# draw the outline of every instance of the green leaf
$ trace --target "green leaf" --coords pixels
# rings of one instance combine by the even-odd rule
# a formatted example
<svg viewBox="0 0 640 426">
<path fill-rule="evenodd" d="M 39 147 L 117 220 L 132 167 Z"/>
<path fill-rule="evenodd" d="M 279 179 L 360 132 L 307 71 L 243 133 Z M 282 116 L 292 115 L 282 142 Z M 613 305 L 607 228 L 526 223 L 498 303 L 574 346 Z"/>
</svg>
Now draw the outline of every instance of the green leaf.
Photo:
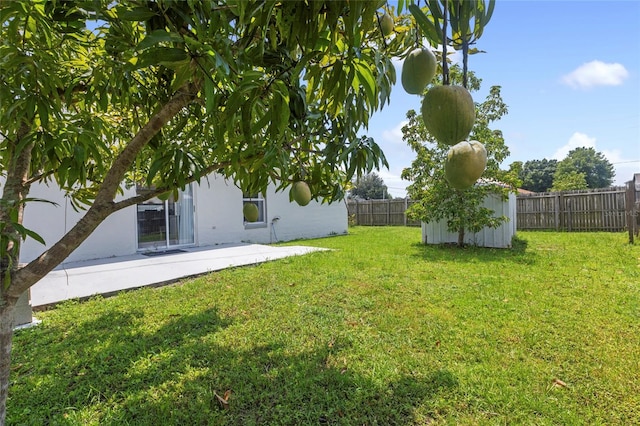
<svg viewBox="0 0 640 426">
<path fill-rule="evenodd" d="M 436 27 L 434 23 L 430 21 L 426 14 L 417 6 L 417 5 L 413 4 L 409 6 L 409 9 L 423 33 L 431 42 L 437 42 L 434 44 L 445 44 L 447 40 L 443 40 L 442 31 L 441 29 Z"/>
<path fill-rule="evenodd" d="M 427 5 L 429 10 L 435 21 L 436 22 L 437 22 L 443 19 L 443 13 L 441 8 L 440 7 L 438 0 L 428 0 Z"/>
<path fill-rule="evenodd" d="M 20 234 L 22 239 L 25 240 L 28 236 L 41 243 L 41 244 L 46 245 L 45 241 L 43 239 L 40 235 L 18 223 L 11 223 L 11 226 Z"/>
<path fill-rule="evenodd" d="M 145 36 L 145 37 L 136 47 L 136 51 L 141 51 L 148 48 L 153 46 L 159 43 L 183 42 L 184 41 L 180 35 L 180 34 L 163 30 L 156 30 Z"/>
<path fill-rule="evenodd" d="M 215 101 L 214 84 L 210 77 L 206 76 L 204 81 L 205 95 L 205 106 L 207 114 L 213 113 L 215 106 Z"/>
<path fill-rule="evenodd" d="M 479 49 L 474 47 L 469 49 L 468 52 L 469 55 L 472 55 L 480 53 L 485 53 L 487 52 L 483 50 L 479 50 Z"/>
<path fill-rule="evenodd" d="M 44 239 L 37 233 L 29 229 L 25 228 L 24 230 L 26 235 L 32 238 L 36 241 L 42 244 L 42 245 L 46 245 L 46 243 Z"/>
<path fill-rule="evenodd" d="M 192 76 L 192 72 L 190 62 L 185 62 L 177 64 L 173 68 L 175 71 L 174 78 L 171 85 L 171 90 L 174 92 L 184 85 Z M 209 79 L 208 77 L 205 77 L 205 81 Z"/>
<path fill-rule="evenodd" d="M 334 63 L 331 76 L 327 83 L 324 91 L 323 98 L 326 98 L 334 94 L 335 89 L 338 82 L 343 79 L 344 75 L 342 70 L 343 66 L 342 61 L 338 60 Z"/>
<path fill-rule="evenodd" d="M 356 71 L 359 80 L 363 88 L 364 88 L 370 104 L 376 104 L 376 83 L 373 75 L 370 69 L 365 65 L 358 62 L 355 66 L 356 66 Z"/>
<path fill-rule="evenodd" d="M 469 1 L 459 1 L 461 2 L 456 2 L 459 8 L 459 16 L 458 25 L 459 31 L 463 40 L 469 40 L 470 36 L 469 31 L 469 25 L 472 13 L 472 9 L 476 3 Z"/>
<path fill-rule="evenodd" d="M 182 168 L 184 159 L 184 154 L 182 150 L 179 149 L 175 151 L 174 156 L 173 169 L 174 173 L 179 171 L 178 170 Z M 179 185 L 181 184 L 181 177 L 182 179 L 181 173 L 177 173 L 176 177 Z"/>
<path fill-rule="evenodd" d="M 487 11 L 484 15 L 483 19 L 480 26 L 484 27 L 488 24 L 493 14 L 495 6 L 495 0 L 489 0 L 489 3 Z"/>
<path fill-rule="evenodd" d="M 148 8 L 140 6 L 142 7 L 136 7 L 132 9 L 125 9 L 119 8 L 117 11 L 117 18 L 126 21 L 144 21 L 148 20 L 157 15 L 157 14 Z"/>
<path fill-rule="evenodd" d="M 277 93 L 280 97 L 283 103 L 287 105 L 289 104 L 289 91 L 286 85 L 282 80 L 278 79 L 277 79 L 272 83 L 272 87 L 275 93 Z"/>
<path fill-rule="evenodd" d="M 163 65 L 171 68 L 173 65 L 180 65 L 189 60 L 189 56 L 187 52 L 180 48 L 164 47 L 154 47 L 144 51 L 138 56 L 138 60 L 136 64 L 136 68 L 145 68 L 152 65 Z"/>
<path fill-rule="evenodd" d="M 46 128 L 48 127 L 49 123 L 49 113 L 48 106 L 43 100 L 39 99 L 37 103 L 37 107 L 39 118 L 40 116 L 41 125 Z"/>
<path fill-rule="evenodd" d="M 147 186 L 153 186 L 153 181 L 156 175 L 161 168 L 165 165 L 168 158 L 167 155 L 169 154 L 165 154 L 164 156 L 157 157 L 152 163 L 148 173 L 146 182 Z"/>
</svg>

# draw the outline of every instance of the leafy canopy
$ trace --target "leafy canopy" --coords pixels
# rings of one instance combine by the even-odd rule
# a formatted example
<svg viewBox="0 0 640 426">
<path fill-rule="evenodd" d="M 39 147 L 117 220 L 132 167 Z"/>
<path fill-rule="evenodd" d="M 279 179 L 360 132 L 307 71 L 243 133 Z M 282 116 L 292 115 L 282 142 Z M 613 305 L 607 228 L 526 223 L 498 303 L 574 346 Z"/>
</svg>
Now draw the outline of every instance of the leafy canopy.
<svg viewBox="0 0 640 426">
<path fill-rule="evenodd" d="M 388 40 L 382 38 L 377 27 L 378 2 L 313 2 L 161 1 L 81 2 L 5 2 L 2 6 L 2 63 L 1 98 L 12 102 L 0 119 L 3 170 L 7 170 L 15 152 L 33 144 L 31 163 L 35 178 L 51 176 L 79 202 L 91 203 L 115 160 L 148 123 L 152 125 L 149 138 L 126 166 L 125 181 L 169 190 L 216 171 L 234 180 L 244 189 L 250 192 L 263 191 L 270 180 L 285 184 L 302 178 L 310 183 L 314 194 L 329 200 L 342 197 L 342 185 L 352 177 L 386 164 L 385 156 L 371 138 L 356 136 L 367 126 L 370 115 L 387 103 L 396 74 L 390 58 L 404 54 L 414 42 L 416 29 L 405 27 Z M 181 95 L 188 98 L 163 124 L 153 129 L 153 116 Z"/>
<path fill-rule="evenodd" d="M 387 185 L 385 185 L 384 181 L 377 173 L 373 172 L 357 179 L 353 182 L 353 187 L 349 192 L 350 197 L 368 200 L 369 199 L 388 199 L 392 198 L 387 189 Z"/>
<path fill-rule="evenodd" d="M 589 189 L 584 175 L 586 174 L 574 171 L 571 171 L 563 174 L 557 174 L 553 182 L 553 186 L 548 190 L 554 192 L 576 190 Z"/>
<path fill-rule="evenodd" d="M 35 0 L 0 2 L 0 158 L 2 193 L 0 200 L 0 352 L 10 354 L 12 310 L 19 296 L 74 251 L 106 217 L 118 210 L 173 191 L 215 172 L 233 181 L 247 193 L 264 192 L 271 181 L 282 189 L 297 179 L 307 181 L 314 196 L 329 201 L 342 198 L 344 187 L 351 179 L 388 164 L 378 145 L 369 137 L 361 135 L 372 113 L 387 103 L 396 77 L 392 60 L 425 43 L 413 16 L 430 19 L 434 28 L 441 24 L 433 9 L 397 18 L 393 34 L 383 38 L 377 20 L 385 1 L 177 0 Z M 21 223 L 31 184 L 51 180 L 67 192 L 77 207 L 87 207 L 86 213 L 64 236 L 27 265 L 18 265 L 21 241 L 30 235 Z M 4 422 L 9 376 L 9 356 L 0 358 L 0 424 Z M 137 197 L 117 198 L 124 185 L 139 185 L 152 188 Z M 397 8 L 413 5 L 414 1 L 400 1 Z M 491 13 L 485 11 L 478 15 L 482 21 Z"/>
<path fill-rule="evenodd" d="M 553 184 L 554 176 L 557 167 L 558 161 L 554 159 L 548 160 L 546 158 L 541 160 L 533 160 L 527 161 L 523 164 L 518 176 L 522 182 L 521 187 L 524 189 L 536 192 L 544 192 L 549 190 Z"/>
<path fill-rule="evenodd" d="M 564 159 L 558 163 L 554 178 L 554 186 L 556 186 L 556 180 L 566 180 L 567 175 L 575 177 L 578 174 L 582 174 L 586 183 L 586 188 L 571 188 L 574 189 L 594 189 L 607 187 L 612 184 L 615 173 L 613 166 L 601 152 L 597 152 L 593 147 L 579 147 L 570 151 Z"/>
<path fill-rule="evenodd" d="M 537 192 L 603 188 L 611 185 L 615 174 L 613 166 L 600 152 L 596 152 L 594 148 L 580 147 L 569 152 L 565 158 L 560 161 L 553 159 L 531 160 L 523 163 L 518 177 L 522 180 L 521 188 Z"/>
</svg>

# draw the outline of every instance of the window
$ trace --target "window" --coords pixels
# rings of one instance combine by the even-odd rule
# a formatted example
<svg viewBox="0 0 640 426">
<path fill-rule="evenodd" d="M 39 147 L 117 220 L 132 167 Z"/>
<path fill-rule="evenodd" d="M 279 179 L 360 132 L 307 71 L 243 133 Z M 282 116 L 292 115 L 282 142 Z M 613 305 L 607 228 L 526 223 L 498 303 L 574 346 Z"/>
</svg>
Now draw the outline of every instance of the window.
<svg viewBox="0 0 640 426">
<path fill-rule="evenodd" d="M 179 191 L 179 195 L 176 201 L 172 194 L 166 201 L 155 197 L 137 205 L 138 250 L 147 250 L 164 249 L 174 246 L 194 244 L 194 207 L 192 186 L 188 184 L 184 191 Z M 137 194 L 142 195 L 149 191 L 149 188 L 137 187 Z"/>
<path fill-rule="evenodd" d="M 248 203 L 254 203 L 258 208 L 259 215 L 257 221 L 253 222 L 249 222 L 243 217 L 245 228 L 249 228 L 266 227 L 266 201 L 264 197 L 260 194 L 251 194 L 243 193 L 243 206 Z"/>
</svg>

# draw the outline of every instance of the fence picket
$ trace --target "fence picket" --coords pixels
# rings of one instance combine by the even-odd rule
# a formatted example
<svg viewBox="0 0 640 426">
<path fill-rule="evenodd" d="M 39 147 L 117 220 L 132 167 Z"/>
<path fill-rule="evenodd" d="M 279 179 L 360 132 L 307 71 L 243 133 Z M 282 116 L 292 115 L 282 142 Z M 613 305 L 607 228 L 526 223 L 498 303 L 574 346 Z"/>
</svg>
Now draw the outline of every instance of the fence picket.
<svg viewBox="0 0 640 426">
<path fill-rule="evenodd" d="M 518 195 L 516 200 L 517 230 L 600 231 L 618 232 L 627 229 L 625 206 L 625 187 L 613 187 L 604 189 Z M 392 200 L 348 200 L 347 204 L 348 212 L 351 222 L 356 225 L 383 226 L 421 226 L 420 221 L 409 220 L 406 215 L 406 210 L 416 202 L 408 199 L 396 199 Z"/>
<path fill-rule="evenodd" d="M 625 190 L 619 187 L 605 189 L 572 191 L 567 191 L 556 193 L 543 193 L 523 195 L 518 195 L 517 200 L 518 230 L 548 229 L 575 231 L 606 231 L 619 232 L 626 228 L 624 217 L 625 202 L 624 198 Z M 532 220 L 531 217 L 539 217 L 540 212 L 544 212 L 555 218 L 554 223 L 542 220 Z M 549 197 L 553 197 L 553 205 L 547 202 Z"/>
</svg>

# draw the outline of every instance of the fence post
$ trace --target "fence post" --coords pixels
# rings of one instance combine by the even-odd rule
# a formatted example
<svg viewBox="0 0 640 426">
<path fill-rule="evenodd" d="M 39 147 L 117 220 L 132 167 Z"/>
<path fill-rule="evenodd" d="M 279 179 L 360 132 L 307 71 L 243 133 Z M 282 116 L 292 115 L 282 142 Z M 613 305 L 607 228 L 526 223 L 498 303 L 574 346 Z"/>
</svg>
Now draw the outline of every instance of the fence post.
<svg viewBox="0 0 640 426">
<path fill-rule="evenodd" d="M 359 216 L 359 203 L 357 198 L 355 199 L 356 205 L 356 216 L 355 221 L 356 225 L 360 225 Z"/>
<path fill-rule="evenodd" d="M 390 214 L 391 216 L 390 207 L 390 200 L 388 199 L 386 200 L 387 208 L 387 213 L 386 224 L 387 226 L 390 225 Z"/>
<path fill-rule="evenodd" d="M 555 228 L 557 232 L 560 229 L 561 223 L 560 224 L 561 218 L 560 212 L 561 206 L 560 199 L 561 193 L 556 192 L 554 195 L 554 211 L 555 209 L 554 216 Z"/>
<path fill-rule="evenodd" d="M 406 212 L 408 208 L 408 199 L 406 196 L 404 199 L 404 210 L 403 217 L 404 225 L 406 228 L 407 224 L 407 214 Z"/>
<path fill-rule="evenodd" d="M 635 198 L 634 194 L 635 186 L 633 181 L 629 181 L 626 183 L 625 204 L 625 210 L 626 222 L 628 230 L 629 238 L 629 243 L 633 245 L 634 239 L 634 232 L 636 223 L 636 219 L 634 213 L 635 202 Z"/>
<path fill-rule="evenodd" d="M 369 201 L 368 199 L 369 205 L 369 212 L 368 212 L 370 216 L 370 225 L 372 226 L 376 225 L 376 217 L 374 213 L 375 205 L 374 200 L 370 199 Z"/>
</svg>

